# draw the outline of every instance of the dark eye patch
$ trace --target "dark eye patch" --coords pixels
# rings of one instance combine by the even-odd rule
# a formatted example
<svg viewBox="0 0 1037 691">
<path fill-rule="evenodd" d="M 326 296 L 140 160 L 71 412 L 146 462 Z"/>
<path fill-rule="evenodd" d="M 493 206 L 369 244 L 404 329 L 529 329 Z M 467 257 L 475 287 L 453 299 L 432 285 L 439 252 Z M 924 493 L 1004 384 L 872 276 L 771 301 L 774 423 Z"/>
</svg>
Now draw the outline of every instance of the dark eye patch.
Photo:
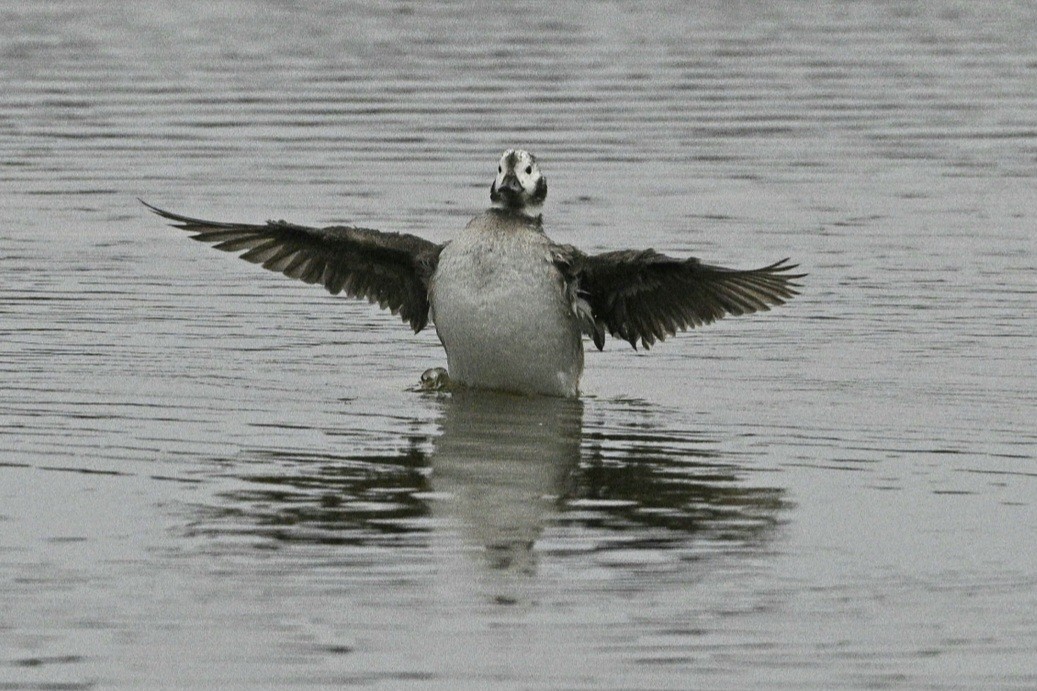
<svg viewBox="0 0 1037 691">
<path fill-rule="evenodd" d="M 528 175 L 532 173 L 532 168 L 531 166 L 527 166 L 525 170 L 525 173 Z"/>
</svg>

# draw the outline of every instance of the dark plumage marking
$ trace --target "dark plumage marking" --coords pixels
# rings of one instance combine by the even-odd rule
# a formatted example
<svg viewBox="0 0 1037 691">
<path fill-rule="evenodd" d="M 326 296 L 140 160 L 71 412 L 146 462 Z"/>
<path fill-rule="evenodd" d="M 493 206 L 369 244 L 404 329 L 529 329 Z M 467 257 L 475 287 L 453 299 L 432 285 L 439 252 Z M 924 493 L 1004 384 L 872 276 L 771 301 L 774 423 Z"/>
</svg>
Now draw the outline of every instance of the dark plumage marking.
<svg viewBox="0 0 1037 691">
<path fill-rule="evenodd" d="M 547 192 L 547 183 L 545 177 L 541 176 L 537 182 L 535 189 L 531 197 L 531 201 L 536 204 L 542 204 L 546 198 Z"/>
<path fill-rule="evenodd" d="M 576 282 L 577 292 L 590 306 L 595 327 L 591 332 L 600 351 L 605 343 L 602 330 L 629 342 L 636 350 L 638 339 L 646 349 L 679 331 L 711 323 L 727 315 L 740 315 L 769 310 L 773 306 L 781 305 L 798 293 L 796 280 L 807 275 L 791 273 L 798 265 L 789 264 L 787 259 L 754 270 L 738 270 L 704 264 L 695 258 L 676 259 L 651 250 L 625 250 L 587 256 L 572 246 L 558 245 L 556 249 L 556 264 L 568 280 Z"/>
<path fill-rule="evenodd" d="M 192 218 L 163 210 L 140 200 L 151 211 L 173 222 L 173 226 L 194 233 L 191 237 L 223 251 L 240 253 L 241 258 L 269 269 L 311 284 L 321 284 L 332 294 L 343 292 L 352 297 L 362 297 L 398 315 L 417 332 L 427 325 L 429 317 L 428 287 L 443 246 L 413 235 L 383 232 L 371 229 L 348 226 L 317 228 L 276 221 L 260 225 L 218 222 Z"/>
</svg>

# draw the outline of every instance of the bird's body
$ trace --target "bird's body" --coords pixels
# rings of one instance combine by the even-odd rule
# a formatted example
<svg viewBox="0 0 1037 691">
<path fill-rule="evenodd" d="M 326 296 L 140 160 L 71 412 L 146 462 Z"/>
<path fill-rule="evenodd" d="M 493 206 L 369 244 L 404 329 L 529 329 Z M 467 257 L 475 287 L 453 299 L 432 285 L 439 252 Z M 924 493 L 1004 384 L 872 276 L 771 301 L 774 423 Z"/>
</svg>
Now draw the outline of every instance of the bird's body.
<svg viewBox="0 0 1037 691">
<path fill-rule="evenodd" d="M 573 247 L 553 242 L 543 231 L 540 209 L 548 188 L 532 154 L 511 149 L 503 154 L 490 194 L 495 207 L 475 217 L 450 243 L 436 244 L 415 236 L 347 226 L 314 228 L 277 221 L 259 225 L 205 221 L 148 207 L 221 250 L 241 252 L 242 258 L 308 283 L 320 283 L 331 292 L 366 298 L 398 314 L 419 332 L 431 318 L 446 352 L 451 383 L 476 388 L 571 397 L 577 396 L 584 362 L 582 335 L 587 333 L 601 350 L 607 333 L 646 348 L 679 330 L 707 324 L 728 314 L 747 314 L 781 304 L 796 293 L 794 266 L 781 261 L 759 269 L 741 271 L 703 264 L 694 258 L 676 259 L 648 250 L 624 250 L 589 256 Z"/>
<path fill-rule="evenodd" d="M 535 220 L 518 214 L 491 210 L 475 218 L 441 251 L 438 267 L 431 280 L 430 295 L 432 320 L 447 354 L 449 375 L 453 382 L 479 388 L 506 389 L 575 397 L 583 367 L 582 337 L 579 322 L 565 293 L 564 277 L 554 263 L 551 244 Z"/>
</svg>

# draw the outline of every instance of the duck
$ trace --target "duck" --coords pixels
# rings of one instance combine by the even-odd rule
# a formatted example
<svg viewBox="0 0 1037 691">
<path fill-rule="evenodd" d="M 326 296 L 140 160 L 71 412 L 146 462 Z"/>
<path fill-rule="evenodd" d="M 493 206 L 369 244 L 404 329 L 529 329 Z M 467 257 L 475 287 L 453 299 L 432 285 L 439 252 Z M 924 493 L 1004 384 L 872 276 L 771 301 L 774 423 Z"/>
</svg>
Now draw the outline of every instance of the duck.
<svg viewBox="0 0 1037 691">
<path fill-rule="evenodd" d="M 547 182 L 535 155 L 523 149 L 507 149 L 501 156 L 490 189 L 491 207 L 471 219 L 453 239 L 439 244 L 415 235 L 347 225 L 312 227 L 279 220 L 258 224 L 210 221 L 174 213 L 140 200 L 148 209 L 199 241 L 286 276 L 323 287 L 330 293 L 365 299 L 399 316 L 416 334 L 432 323 L 446 354 L 446 371 L 435 373 L 436 382 L 449 381 L 451 386 L 545 396 L 578 398 L 584 365 L 584 336 L 602 351 L 607 335 L 647 349 L 680 331 L 707 325 L 726 316 L 747 315 L 781 305 L 799 293 L 801 274 L 787 258 L 756 269 L 740 270 L 705 263 L 694 257 L 674 258 L 650 249 L 624 249 L 592 254 L 553 240 L 545 233 L 542 210 L 547 194 Z"/>
</svg>

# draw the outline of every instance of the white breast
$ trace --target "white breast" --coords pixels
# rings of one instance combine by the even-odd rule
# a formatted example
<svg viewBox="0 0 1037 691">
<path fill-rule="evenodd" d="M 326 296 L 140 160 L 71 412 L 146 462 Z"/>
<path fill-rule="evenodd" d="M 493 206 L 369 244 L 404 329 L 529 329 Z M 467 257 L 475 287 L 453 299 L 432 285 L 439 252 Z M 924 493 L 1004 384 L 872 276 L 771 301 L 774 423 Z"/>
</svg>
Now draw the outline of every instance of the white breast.
<svg viewBox="0 0 1037 691">
<path fill-rule="evenodd" d="M 441 252 L 430 295 L 433 321 L 447 354 L 450 379 L 472 387 L 551 395 L 576 396 L 583 365 L 583 352 L 579 325 L 564 294 L 561 276 L 551 261 L 548 239 L 541 233 L 517 223 L 501 222 L 500 218 L 489 214 L 477 218 Z"/>
</svg>

